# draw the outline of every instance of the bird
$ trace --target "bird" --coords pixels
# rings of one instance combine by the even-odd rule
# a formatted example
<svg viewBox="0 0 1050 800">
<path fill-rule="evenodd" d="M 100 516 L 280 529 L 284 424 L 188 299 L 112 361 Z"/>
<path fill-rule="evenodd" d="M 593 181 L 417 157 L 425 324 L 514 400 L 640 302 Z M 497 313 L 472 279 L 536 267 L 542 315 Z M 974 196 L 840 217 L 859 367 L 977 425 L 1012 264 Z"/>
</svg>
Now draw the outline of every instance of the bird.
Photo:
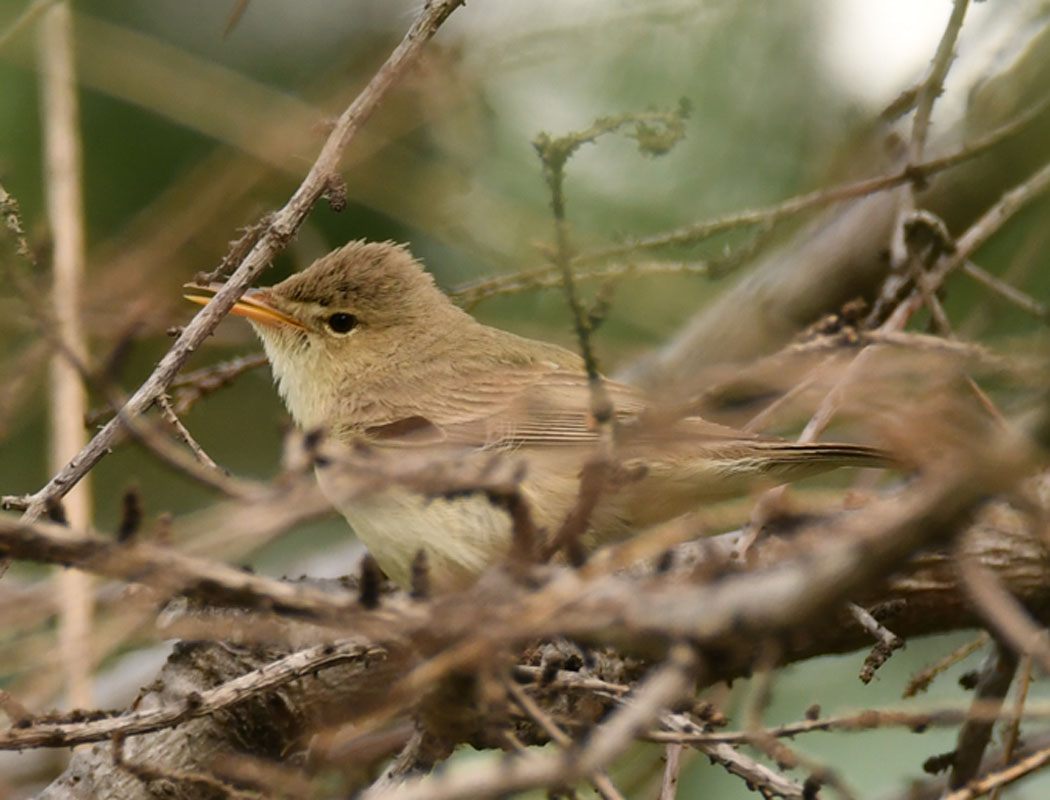
<svg viewBox="0 0 1050 800">
<path fill-rule="evenodd" d="M 230 311 L 248 320 L 262 342 L 279 395 L 301 431 L 321 430 L 335 442 L 371 447 L 392 457 L 438 445 L 462 453 L 503 453 L 524 462 L 520 491 L 539 530 L 552 537 L 577 502 L 583 469 L 609 435 L 591 414 L 592 386 L 580 356 L 565 348 L 483 324 L 453 302 L 406 247 L 395 242 L 351 241 L 273 286 L 249 290 Z M 893 460 L 879 447 L 844 443 L 800 443 L 755 435 L 691 415 L 660 426 L 644 425 L 650 399 L 633 387 L 605 378 L 601 383 L 612 406 L 614 425 L 625 431 L 613 447 L 619 474 L 631 476 L 605 485 L 587 520 L 583 539 L 588 549 L 626 538 L 636 531 L 710 503 L 843 466 L 886 466 Z M 471 584 L 489 566 L 508 555 L 514 530 L 506 508 L 477 492 L 430 497 L 404 486 L 388 485 L 366 496 L 347 496 L 332 465 L 317 465 L 318 483 L 389 578 L 401 586 L 411 585 L 414 564 L 423 552 L 432 588 L 454 590 Z M 190 284 L 186 298 L 203 305 L 217 288 Z"/>
</svg>

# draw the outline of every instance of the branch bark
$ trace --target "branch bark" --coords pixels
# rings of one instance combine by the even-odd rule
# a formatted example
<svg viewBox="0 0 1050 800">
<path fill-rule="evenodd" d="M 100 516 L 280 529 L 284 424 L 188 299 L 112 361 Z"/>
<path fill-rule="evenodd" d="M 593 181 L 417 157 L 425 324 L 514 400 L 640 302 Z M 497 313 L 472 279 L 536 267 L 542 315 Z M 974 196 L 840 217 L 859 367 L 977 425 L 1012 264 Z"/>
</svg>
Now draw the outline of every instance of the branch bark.
<svg viewBox="0 0 1050 800">
<path fill-rule="evenodd" d="M 345 653 L 336 652 L 332 662 L 345 661 L 337 666 L 318 665 L 317 673 L 300 676 L 264 693 L 249 693 L 245 699 L 228 704 L 206 706 L 209 714 L 175 726 L 123 741 L 123 761 L 133 764 L 141 763 L 169 777 L 145 783 L 114 760 L 112 746 L 108 741 L 76 753 L 65 772 L 37 797 L 41 800 L 139 800 L 162 797 L 172 800 L 201 800 L 216 793 L 202 793 L 199 783 L 179 779 L 179 775 L 194 775 L 206 772 L 227 757 L 246 753 L 261 758 L 280 758 L 301 747 L 303 737 L 348 708 L 362 709 L 382 698 L 385 685 L 396 675 L 400 663 L 372 647 L 351 645 Z M 284 653 L 268 648 L 237 648 L 225 643 L 181 643 L 155 682 L 140 697 L 135 707 L 145 716 L 162 714 L 171 709 L 192 710 L 217 693 L 231 697 L 230 684 L 254 671 L 265 673 Z"/>
</svg>

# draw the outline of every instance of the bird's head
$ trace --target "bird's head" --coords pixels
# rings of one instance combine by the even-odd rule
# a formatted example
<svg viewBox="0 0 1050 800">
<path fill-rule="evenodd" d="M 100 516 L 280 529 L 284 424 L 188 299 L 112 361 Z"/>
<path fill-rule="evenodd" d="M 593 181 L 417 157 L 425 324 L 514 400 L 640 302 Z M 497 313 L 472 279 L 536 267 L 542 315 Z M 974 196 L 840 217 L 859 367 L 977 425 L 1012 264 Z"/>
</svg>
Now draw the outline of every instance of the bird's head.
<svg viewBox="0 0 1050 800">
<path fill-rule="evenodd" d="M 437 288 L 432 278 L 404 246 L 389 242 L 354 241 L 326 255 L 306 269 L 273 286 L 248 291 L 229 313 L 247 318 L 263 342 L 278 386 L 297 422 L 304 428 L 324 424 L 329 402 L 338 402 L 337 394 L 358 380 L 403 368 L 407 357 L 424 358 L 425 345 L 446 329 L 470 319 Z M 198 292 L 214 292 L 218 287 L 191 286 L 187 299 L 203 304 L 211 298 Z"/>
</svg>

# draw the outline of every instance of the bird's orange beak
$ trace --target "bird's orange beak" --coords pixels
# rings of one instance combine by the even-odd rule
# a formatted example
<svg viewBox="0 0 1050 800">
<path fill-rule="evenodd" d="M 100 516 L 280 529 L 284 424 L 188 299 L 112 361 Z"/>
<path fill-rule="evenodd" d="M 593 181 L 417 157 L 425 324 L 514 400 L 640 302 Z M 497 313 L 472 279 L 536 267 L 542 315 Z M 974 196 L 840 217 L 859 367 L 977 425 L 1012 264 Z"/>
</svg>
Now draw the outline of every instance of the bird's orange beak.
<svg viewBox="0 0 1050 800">
<path fill-rule="evenodd" d="M 266 300 L 268 293 L 263 289 L 251 289 L 230 309 L 231 314 L 244 317 L 259 323 L 275 326 L 286 326 L 301 330 L 307 329 L 301 322 L 277 309 Z M 195 284 L 185 284 L 184 288 L 199 292 L 205 292 L 209 294 L 184 294 L 184 298 L 200 305 L 206 305 L 223 284 L 213 284 L 206 286 Z"/>
</svg>

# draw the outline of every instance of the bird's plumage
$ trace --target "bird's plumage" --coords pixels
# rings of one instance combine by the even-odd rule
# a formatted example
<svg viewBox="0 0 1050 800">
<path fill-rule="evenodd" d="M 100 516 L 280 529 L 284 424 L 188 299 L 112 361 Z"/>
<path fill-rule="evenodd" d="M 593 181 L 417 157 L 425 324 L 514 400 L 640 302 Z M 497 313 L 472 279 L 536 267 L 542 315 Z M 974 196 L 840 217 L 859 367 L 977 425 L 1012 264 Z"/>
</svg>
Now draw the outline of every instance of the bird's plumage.
<svg viewBox="0 0 1050 800">
<path fill-rule="evenodd" d="M 270 289 L 257 290 L 251 302 L 269 306 L 301 323 L 301 328 L 252 320 L 271 362 L 278 388 L 297 423 L 304 428 L 323 427 L 341 441 L 366 441 L 388 452 L 441 444 L 466 451 L 503 450 L 527 463 L 522 489 L 540 526 L 555 531 L 576 500 L 581 466 L 594 455 L 599 433 L 590 415 L 591 392 L 580 358 L 570 351 L 481 324 L 453 304 L 405 248 L 391 243 L 352 242 Z M 605 381 L 619 428 L 615 458 L 633 478 L 606 489 L 591 517 L 588 537 L 594 542 L 621 537 L 638 528 L 685 512 L 705 501 L 736 495 L 761 482 L 780 482 L 843 465 L 878 465 L 887 460 L 877 449 L 849 444 L 798 444 L 751 435 L 692 416 L 659 425 L 646 423 L 647 399 L 631 386 Z M 322 484 L 391 578 L 406 583 L 412 557 L 423 548 L 440 583 L 459 584 L 502 555 L 510 541 L 509 520 L 482 497 L 429 501 L 401 489 L 386 490 L 376 497 L 347 499 L 335 476 L 320 474 Z M 335 313 L 353 318 L 353 330 L 336 334 L 329 328 Z"/>
</svg>

